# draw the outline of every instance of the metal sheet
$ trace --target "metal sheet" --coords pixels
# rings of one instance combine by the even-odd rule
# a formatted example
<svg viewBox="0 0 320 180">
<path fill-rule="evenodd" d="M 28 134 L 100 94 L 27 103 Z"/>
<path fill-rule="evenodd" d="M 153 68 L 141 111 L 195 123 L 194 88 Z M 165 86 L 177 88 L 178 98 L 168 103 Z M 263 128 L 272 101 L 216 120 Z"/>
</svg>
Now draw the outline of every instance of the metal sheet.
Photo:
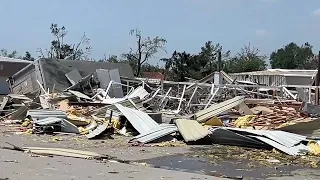
<svg viewBox="0 0 320 180">
<path fill-rule="evenodd" d="M 234 132 L 226 129 L 218 128 L 212 128 L 209 130 L 213 133 L 210 136 L 211 141 L 212 139 L 212 143 L 226 145 L 240 146 L 244 147 L 259 148 L 266 148 L 266 145 L 263 143 L 259 141 L 254 139 Z"/>
<path fill-rule="evenodd" d="M 104 132 L 105 132 L 108 127 L 108 126 L 107 124 L 104 124 L 100 125 L 95 129 L 85 136 L 89 139 L 92 139 L 100 135 Z"/>
<path fill-rule="evenodd" d="M 67 116 L 65 112 L 60 110 L 28 110 L 27 115 L 28 116 L 32 116 L 30 117 L 34 120 L 35 119 L 43 119 L 49 117 L 53 117 L 65 119 L 67 118 Z"/>
<path fill-rule="evenodd" d="M 78 126 L 76 126 L 67 120 L 63 119 L 61 122 L 61 130 L 62 132 L 71 133 L 76 133 L 76 134 L 80 133 L 78 128 L 76 127 Z"/>
<path fill-rule="evenodd" d="M 267 145 L 275 148 L 281 151 L 290 155 L 301 155 L 307 152 L 307 147 L 302 143 L 307 142 L 306 137 L 299 135 L 286 132 L 278 131 L 256 130 L 233 128 L 220 127 L 215 129 L 211 127 L 210 131 L 212 131 L 212 138 L 216 138 L 220 144 L 234 145 L 247 146 L 257 145 L 259 144 L 252 140 L 255 140 L 266 145 L 264 147 Z M 235 133 L 233 134 L 229 132 Z"/>
<path fill-rule="evenodd" d="M 109 71 L 104 69 L 97 69 L 96 72 L 97 72 L 97 76 L 100 82 L 100 86 L 102 89 L 106 89 L 108 86 L 111 80 L 109 73 Z"/>
<path fill-rule="evenodd" d="M 128 120 L 133 126 L 140 134 L 144 134 L 151 130 L 152 129 L 158 127 L 158 125 L 148 114 L 141 111 L 125 107 L 120 104 L 115 104 L 115 105 Z"/>
<path fill-rule="evenodd" d="M 60 122 L 63 120 L 61 118 L 49 117 L 48 118 L 44 118 L 39 120 L 34 120 L 34 123 L 40 125 L 48 125 Z"/>
<path fill-rule="evenodd" d="M 250 136 L 256 138 L 265 143 L 270 145 L 275 148 L 287 154 L 295 156 L 298 155 L 303 155 L 307 153 L 308 151 L 308 150 L 307 146 L 303 145 L 304 144 L 299 144 L 291 147 L 287 147 L 280 144 L 275 141 L 272 140 L 265 137 L 259 136 Z"/>
<path fill-rule="evenodd" d="M 39 119 L 34 120 L 34 123 L 38 125 L 43 126 L 59 123 L 58 125 L 61 127 L 61 131 L 63 132 L 70 133 L 79 133 L 79 131 L 77 127 L 73 124 L 66 120 L 61 118 L 51 117 L 46 117 L 48 118 Z"/>
<path fill-rule="evenodd" d="M 78 91 L 68 90 L 70 93 L 78 97 L 79 98 L 81 98 L 91 100 L 91 98 L 84 94 Z"/>
<path fill-rule="evenodd" d="M 277 131 L 259 130 L 246 129 L 236 128 L 228 128 L 222 127 L 225 129 L 226 129 L 239 133 L 251 133 L 248 135 L 257 135 L 265 137 L 273 140 L 287 147 L 291 147 L 296 145 L 297 144 L 301 143 L 301 141 L 305 141 L 306 140 L 306 136 L 303 136 L 287 132 L 281 131 Z"/>
<path fill-rule="evenodd" d="M 28 97 L 24 95 L 14 94 L 8 94 L 7 96 L 14 99 L 17 99 L 25 101 L 30 102 L 33 100 Z"/>
<path fill-rule="evenodd" d="M 109 105 L 109 106 L 102 107 L 98 109 L 94 110 L 94 114 L 93 115 L 103 118 L 105 117 L 109 117 L 109 113 L 110 114 L 112 110 L 113 112 L 113 117 L 118 117 L 122 115 L 122 114 L 118 109 L 117 107 L 113 105 Z M 131 100 L 133 101 L 132 102 L 128 100 L 123 101 L 117 104 L 120 104 L 126 107 L 136 109 L 135 104 L 132 104 L 140 101 L 139 98 L 135 98 Z"/>
<path fill-rule="evenodd" d="M 192 120 L 181 119 L 177 119 L 175 122 L 177 126 L 180 133 L 186 142 L 199 140 L 209 135 L 210 132 L 200 124 L 196 121 Z"/>
<path fill-rule="evenodd" d="M 210 107 L 199 112 L 195 113 L 195 117 L 198 122 L 204 122 L 208 119 L 214 116 L 216 116 L 230 109 L 239 105 L 243 102 L 245 97 L 243 96 L 238 96 L 236 97 L 220 103 L 218 104 L 213 105 Z"/>
<path fill-rule="evenodd" d="M 110 97 L 121 98 L 124 96 L 123 93 L 120 76 L 118 69 L 107 70 L 103 69 L 97 69 L 96 72 L 97 72 L 97 76 L 101 84 L 101 88 L 106 89 L 108 86 L 111 80 L 117 83 L 113 83 L 110 88 L 108 94 Z"/>
<path fill-rule="evenodd" d="M 27 113 L 28 108 L 25 106 L 21 106 L 20 108 L 11 115 L 11 119 L 16 120 L 20 119 L 20 120 L 24 119 Z"/>
<path fill-rule="evenodd" d="M 112 84 L 112 93 L 114 96 L 115 97 L 120 98 L 124 96 L 123 93 L 123 91 L 121 83 L 120 75 L 118 69 L 112 69 L 110 70 L 109 71 L 110 79 L 114 82 L 119 83 L 117 84 Z"/>
<path fill-rule="evenodd" d="M 154 128 L 150 129 L 147 133 L 136 136 L 132 139 L 130 140 L 135 140 L 140 142 L 142 143 L 146 143 L 151 142 L 155 140 L 160 138 L 178 131 L 178 129 L 175 125 L 171 124 L 162 124 Z"/>
<path fill-rule="evenodd" d="M 143 99 L 150 94 L 141 86 L 139 86 L 139 87 L 135 89 L 132 93 L 128 95 L 128 98 L 131 98 L 138 97 L 142 100 Z"/>
<path fill-rule="evenodd" d="M 68 80 L 69 80 L 72 85 L 74 85 L 80 81 L 81 81 L 82 77 L 77 69 L 73 69 L 73 70 L 66 74 L 65 75 Z"/>
</svg>

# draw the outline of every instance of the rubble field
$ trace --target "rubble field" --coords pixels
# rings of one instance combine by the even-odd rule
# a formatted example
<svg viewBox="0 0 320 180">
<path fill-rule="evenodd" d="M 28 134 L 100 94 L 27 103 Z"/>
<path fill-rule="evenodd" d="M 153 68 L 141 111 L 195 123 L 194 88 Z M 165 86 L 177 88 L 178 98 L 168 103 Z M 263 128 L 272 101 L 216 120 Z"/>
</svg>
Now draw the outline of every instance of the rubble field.
<svg viewBox="0 0 320 180">
<path fill-rule="evenodd" d="M 272 90 L 263 92 L 254 90 L 257 86 L 244 86 L 221 72 L 227 84 L 221 85 L 212 84 L 213 75 L 198 81 L 189 82 L 151 81 L 135 78 L 121 77 L 117 69 L 109 70 L 99 69 L 84 77 L 75 69 L 70 72 L 66 73 L 63 81 L 70 82 L 64 87 L 47 87 L 38 81 L 39 89 L 31 93 L 11 94 L 2 97 L 0 124 L 0 131 L 4 140 L 1 144 L 3 150 L 10 150 L 21 151 L 40 156 L 55 156 L 97 160 L 101 161 L 112 160 L 124 163 L 142 163 L 143 159 L 151 162 L 155 156 L 148 156 L 135 159 L 112 152 L 110 149 L 128 150 L 140 148 L 141 152 L 134 150 L 132 156 L 136 153 L 154 155 L 159 151 L 168 151 L 181 148 L 179 151 L 166 154 L 158 153 L 162 156 L 177 155 L 187 158 L 201 158 L 208 162 L 206 168 L 211 169 L 221 163 L 238 164 L 247 171 L 254 169 L 287 167 L 292 170 L 302 168 L 318 168 L 320 155 L 320 118 L 320 106 L 301 101 L 289 93 L 281 96 L 278 91 Z M 245 179 L 245 175 L 229 177 L 224 170 L 219 169 L 225 173 L 215 172 L 202 172 L 209 175 L 227 178 Z M 270 177 L 273 173 L 264 172 L 258 177 Z M 10 138 L 19 138 L 20 141 L 10 142 Z M 230 165 L 231 170 L 237 169 L 235 165 Z M 155 153 L 145 153 L 147 149 Z"/>
</svg>

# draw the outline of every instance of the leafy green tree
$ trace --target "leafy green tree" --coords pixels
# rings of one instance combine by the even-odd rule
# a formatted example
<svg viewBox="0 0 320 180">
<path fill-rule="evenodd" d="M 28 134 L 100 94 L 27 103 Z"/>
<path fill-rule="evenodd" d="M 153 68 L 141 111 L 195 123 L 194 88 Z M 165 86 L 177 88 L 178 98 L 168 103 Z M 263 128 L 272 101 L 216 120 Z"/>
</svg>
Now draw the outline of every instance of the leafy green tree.
<svg viewBox="0 0 320 180">
<path fill-rule="evenodd" d="M 270 63 L 272 68 L 293 69 L 315 69 L 317 68 L 312 49 L 313 48 L 308 42 L 303 45 L 299 46 L 295 43 L 292 42 L 287 45 L 271 53 L 270 58 Z"/>
<path fill-rule="evenodd" d="M 222 52 L 222 56 L 222 58 L 223 60 L 229 57 L 230 53 L 230 51 L 223 52 L 223 48 L 222 47 L 219 43 L 214 45 L 213 46 L 212 41 L 207 41 L 203 47 L 201 47 L 201 52 L 195 57 L 198 58 L 198 65 L 200 66 L 200 70 L 202 75 L 205 76 L 212 73 L 212 72 L 217 71 L 218 63 L 218 52 Z"/>
<path fill-rule="evenodd" d="M 119 57 L 115 55 L 111 55 L 107 57 L 108 56 L 104 55 L 104 58 L 100 59 L 99 62 L 106 62 L 117 63 L 122 61 L 117 58 Z"/>
<path fill-rule="evenodd" d="M 165 62 L 165 69 L 167 73 L 171 72 L 171 76 L 170 79 L 177 81 L 185 81 L 187 76 L 188 78 L 189 76 L 189 74 L 192 73 L 192 67 L 196 67 L 193 65 L 198 62 L 193 60 L 198 58 L 196 58 L 190 54 L 185 52 L 179 53 L 181 52 L 174 51 L 174 52 L 171 57 L 172 58 L 168 58 L 160 59 Z"/>
<path fill-rule="evenodd" d="M 258 71 L 265 70 L 267 65 L 265 60 L 267 59 L 266 55 L 260 55 L 260 50 L 257 48 L 253 46 L 251 48 L 250 43 L 249 45 L 242 48 L 240 52 L 234 57 L 229 60 L 225 61 L 224 70 L 228 73 L 238 73 L 243 72 Z"/>
<path fill-rule="evenodd" d="M 200 79 L 217 70 L 218 60 L 218 53 L 223 51 L 221 44 L 213 44 L 212 41 L 207 41 L 201 49 L 200 53 L 191 55 L 191 54 L 184 52 L 181 53 L 176 51 L 172 54 L 171 58 L 160 59 L 165 62 L 165 73 L 169 76 L 174 80 L 180 81 L 184 81 L 186 77 L 194 79 Z M 222 52 L 223 59 L 229 58 L 230 51 Z"/>
<path fill-rule="evenodd" d="M 38 51 L 42 57 L 53 58 L 61 59 L 80 60 L 88 60 L 89 58 L 88 56 L 91 52 L 91 48 L 89 44 L 90 39 L 86 37 L 85 33 L 81 38 L 79 42 L 75 44 L 68 44 L 64 42 L 65 38 L 68 33 L 65 27 L 64 26 L 60 27 L 56 24 L 51 24 L 50 31 L 51 29 L 51 34 L 53 35 L 54 39 L 51 43 L 50 49 L 48 49 L 42 50 L 41 47 Z"/>
<path fill-rule="evenodd" d="M 136 48 L 134 49 L 130 47 L 130 49 L 129 53 L 122 54 L 124 58 L 125 57 L 127 62 L 131 65 L 135 72 L 135 76 L 140 76 L 141 74 L 141 68 L 144 63 L 148 62 L 148 60 L 154 56 L 159 50 L 164 50 L 165 52 L 165 44 L 167 43 L 166 39 L 157 36 L 153 38 L 149 37 L 144 38 L 142 35 L 140 30 L 136 29 L 130 31 L 130 35 L 135 37 L 137 41 L 136 44 Z"/>
<path fill-rule="evenodd" d="M 146 63 L 142 65 L 141 70 L 143 72 L 160 72 L 162 73 L 164 69 L 163 68 L 159 68 L 161 67 L 157 64 L 158 65 L 154 65 L 147 63 Z"/>
<path fill-rule="evenodd" d="M 25 57 L 20 58 L 24 60 L 34 61 L 35 59 L 36 58 L 32 57 L 31 53 L 27 51 L 24 56 Z"/>
</svg>

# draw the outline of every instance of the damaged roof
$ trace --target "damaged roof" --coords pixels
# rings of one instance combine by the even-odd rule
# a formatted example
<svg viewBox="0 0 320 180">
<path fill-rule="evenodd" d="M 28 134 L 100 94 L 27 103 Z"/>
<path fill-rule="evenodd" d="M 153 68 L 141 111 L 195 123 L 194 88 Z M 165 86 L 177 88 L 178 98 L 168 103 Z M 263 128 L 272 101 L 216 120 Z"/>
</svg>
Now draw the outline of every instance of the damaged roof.
<svg viewBox="0 0 320 180">
<path fill-rule="evenodd" d="M 52 88 L 55 83 L 55 89 L 59 91 L 63 90 L 71 85 L 65 75 L 75 69 L 77 69 L 81 75 L 83 77 L 87 76 L 93 73 L 98 69 L 105 69 L 109 70 L 114 69 L 118 69 L 120 76 L 128 77 L 132 78 L 134 77 L 132 69 L 130 65 L 122 63 L 111 63 L 105 62 L 89 61 L 71 60 L 67 60 L 49 59 L 43 58 L 38 61 L 40 61 L 40 65 L 42 69 L 44 81 L 46 82 L 46 88 Z"/>
</svg>

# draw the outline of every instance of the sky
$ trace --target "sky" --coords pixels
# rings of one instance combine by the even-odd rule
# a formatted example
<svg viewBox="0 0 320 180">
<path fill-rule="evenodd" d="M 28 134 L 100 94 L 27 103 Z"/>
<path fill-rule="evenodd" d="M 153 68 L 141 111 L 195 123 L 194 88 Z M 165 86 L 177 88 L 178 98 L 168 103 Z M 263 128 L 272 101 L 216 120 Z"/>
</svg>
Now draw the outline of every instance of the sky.
<svg viewBox="0 0 320 180">
<path fill-rule="evenodd" d="M 166 52 L 158 53 L 151 63 L 156 64 L 158 58 L 169 57 L 174 50 L 192 53 L 198 53 L 206 41 L 210 41 L 221 44 L 225 50 L 231 50 L 231 54 L 236 54 L 244 46 L 249 44 L 259 48 L 262 54 L 268 55 L 273 51 L 291 42 L 301 45 L 307 41 L 314 46 L 314 52 L 318 52 L 320 48 L 320 0 L 191 0 L 59 0 L 30 0 L 26 1 L 20 0 L 2 0 L 0 8 L 1 23 L 0 34 L 0 47 L 10 51 L 17 50 L 21 56 L 26 51 L 31 52 L 33 56 L 38 57 L 37 48 L 48 48 L 53 37 L 50 33 L 51 22 L 67 28 L 68 34 L 65 42 L 72 43 L 77 43 L 85 32 L 89 38 L 92 49 L 91 57 L 95 59 L 103 58 L 104 54 L 108 55 L 119 55 L 129 51 L 129 47 L 135 45 L 135 39 L 129 35 L 129 30 L 137 28 L 141 31 L 143 36 L 150 37 L 160 36 L 167 39 Z"/>
</svg>

